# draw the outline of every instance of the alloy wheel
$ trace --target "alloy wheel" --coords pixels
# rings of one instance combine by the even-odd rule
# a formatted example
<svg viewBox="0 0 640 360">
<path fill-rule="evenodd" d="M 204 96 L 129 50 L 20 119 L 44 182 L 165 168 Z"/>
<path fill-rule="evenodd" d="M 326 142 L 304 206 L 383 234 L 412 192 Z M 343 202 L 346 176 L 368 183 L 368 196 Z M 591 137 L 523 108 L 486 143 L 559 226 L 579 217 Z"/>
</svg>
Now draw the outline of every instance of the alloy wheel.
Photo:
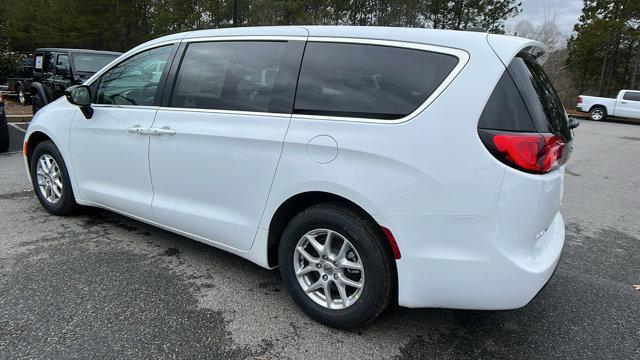
<svg viewBox="0 0 640 360">
<path fill-rule="evenodd" d="M 36 170 L 37 182 L 39 190 L 43 198 L 48 202 L 52 204 L 59 202 L 63 191 L 63 186 L 60 168 L 54 158 L 48 154 L 42 154 L 38 160 Z"/>
<path fill-rule="evenodd" d="M 599 109 L 596 109 L 592 111 L 591 116 L 592 120 L 600 120 L 604 117 L 604 113 L 603 110 Z"/>
<path fill-rule="evenodd" d="M 365 274 L 362 259 L 353 245 L 346 237 L 335 231 L 327 229 L 315 229 L 305 234 L 298 242 L 295 249 L 293 263 L 295 275 L 302 289 L 315 303 L 328 309 L 337 310 L 345 309 L 354 304 L 361 295 L 364 288 Z"/>
</svg>

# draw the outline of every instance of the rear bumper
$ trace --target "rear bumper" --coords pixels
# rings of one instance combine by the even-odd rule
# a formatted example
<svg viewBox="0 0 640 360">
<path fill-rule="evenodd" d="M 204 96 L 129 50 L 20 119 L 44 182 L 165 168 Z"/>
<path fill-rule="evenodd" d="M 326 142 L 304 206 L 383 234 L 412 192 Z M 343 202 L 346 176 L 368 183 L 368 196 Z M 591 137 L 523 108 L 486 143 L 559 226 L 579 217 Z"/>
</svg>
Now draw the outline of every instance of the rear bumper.
<svg viewBox="0 0 640 360">
<path fill-rule="evenodd" d="M 519 308 L 527 304 L 547 282 L 555 271 L 564 244 L 565 230 L 563 218 L 559 211 L 563 188 L 563 170 L 553 174 L 537 176 L 506 175 L 501 196 L 495 208 L 488 214 L 470 217 L 398 217 L 393 219 L 393 232 L 400 247 L 402 258 L 397 261 L 398 277 L 398 301 L 402 307 L 431 307 L 484 310 L 501 310 Z"/>
</svg>

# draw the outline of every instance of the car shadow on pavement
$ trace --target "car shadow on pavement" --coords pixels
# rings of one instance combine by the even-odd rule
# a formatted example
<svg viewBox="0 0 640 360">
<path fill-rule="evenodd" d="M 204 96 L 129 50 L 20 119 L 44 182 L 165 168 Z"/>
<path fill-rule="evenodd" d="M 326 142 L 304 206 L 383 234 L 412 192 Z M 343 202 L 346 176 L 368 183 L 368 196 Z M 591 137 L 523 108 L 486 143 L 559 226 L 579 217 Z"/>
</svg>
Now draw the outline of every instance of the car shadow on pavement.
<svg viewBox="0 0 640 360">
<path fill-rule="evenodd" d="M 638 306 L 628 305 L 639 300 L 637 294 L 621 290 L 619 284 L 596 284 L 583 274 L 574 272 L 561 261 L 555 276 L 534 300 L 522 309 L 503 311 L 476 311 L 433 309 L 409 309 L 391 305 L 377 320 L 361 329 L 349 332 L 328 328 L 306 317 L 293 303 L 283 286 L 277 270 L 266 270 L 235 255 L 105 210 L 84 207 L 79 214 L 64 219 L 65 226 L 59 234 L 23 243 L 24 247 L 34 247 L 32 257 L 20 257 L 24 273 L 35 264 L 51 269 L 66 268 L 64 272 L 52 272 L 54 279 L 43 280 L 61 282 L 57 291 L 51 291 L 41 301 L 77 309 L 67 316 L 104 325 L 113 316 L 125 316 L 115 325 L 114 332 L 129 334 L 125 339 L 103 327 L 97 328 L 81 323 L 60 328 L 48 322 L 49 330 L 72 331 L 79 340 L 68 348 L 84 355 L 101 355 L 98 351 L 82 344 L 101 335 L 111 346 L 129 344 L 142 353 L 153 355 L 158 348 L 137 339 L 176 346 L 170 353 L 179 356 L 218 355 L 227 358 L 263 357 L 268 358 L 306 358 L 308 354 L 327 350 L 323 339 L 340 338 L 339 346 L 328 352 L 332 357 L 353 356 L 364 358 L 551 358 L 612 357 L 612 348 L 626 345 L 633 352 L 634 323 L 638 323 Z M 45 227 L 62 218 L 44 215 L 43 210 L 35 210 L 33 220 L 40 219 Z M 92 293 L 105 294 L 100 297 L 87 296 L 85 292 L 69 292 L 70 286 L 89 287 Z M 39 281 L 35 275 L 18 284 L 8 283 L 11 289 Z M 601 299 L 616 297 L 616 307 Z M 182 336 L 186 329 L 193 334 Z M 25 290 L 24 296 L 35 296 Z M 27 340 L 26 345 L 38 347 Z M 43 329 L 33 329 L 35 334 Z"/>
</svg>

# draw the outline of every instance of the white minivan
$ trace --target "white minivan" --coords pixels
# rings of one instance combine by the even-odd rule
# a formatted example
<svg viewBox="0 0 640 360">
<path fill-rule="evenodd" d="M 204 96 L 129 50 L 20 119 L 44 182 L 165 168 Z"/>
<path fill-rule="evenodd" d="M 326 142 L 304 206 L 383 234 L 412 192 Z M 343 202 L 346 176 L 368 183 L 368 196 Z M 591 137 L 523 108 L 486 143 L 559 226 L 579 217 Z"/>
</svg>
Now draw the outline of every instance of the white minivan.
<svg viewBox="0 0 640 360">
<path fill-rule="evenodd" d="M 79 205 L 101 207 L 225 250 L 268 268 L 279 266 L 284 286 L 305 313 L 326 325 L 349 329 L 369 323 L 393 301 L 404 307 L 438 307 L 464 309 L 510 309 L 522 307 L 532 299 L 554 272 L 563 246 L 564 224 L 560 211 L 563 192 L 564 166 L 572 145 L 572 126 L 549 80 L 540 67 L 547 55 L 540 42 L 485 33 L 402 28 L 298 26 L 207 30 L 175 34 L 147 42 L 119 57 L 84 83 L 68 89 L 66 96 L 39 110 L 29 127 L 24 145 L 26 164 L 38 199 L 49 212 L 63 216 Z M 145 71 L 150 64 L 159 64 L 160 76 Z"/>
</svg>

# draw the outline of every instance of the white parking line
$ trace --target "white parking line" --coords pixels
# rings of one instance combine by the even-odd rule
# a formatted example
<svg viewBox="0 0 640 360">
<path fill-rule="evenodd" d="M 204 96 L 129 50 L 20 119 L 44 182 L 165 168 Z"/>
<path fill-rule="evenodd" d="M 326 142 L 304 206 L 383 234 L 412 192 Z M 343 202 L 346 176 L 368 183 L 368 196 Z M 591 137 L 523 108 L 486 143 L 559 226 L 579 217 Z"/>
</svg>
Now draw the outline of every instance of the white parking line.
<svg viewBox="0 0 640 360">
<path fill-rule="evenodd" d="M 8 123 L 8 125 L 9 125 L 21 132 L 26 133 L 26 130 L 21 128 L 21 127 L 18 126 L 18 124 L 26 124 L 24 123 Z"/>
</svg>

